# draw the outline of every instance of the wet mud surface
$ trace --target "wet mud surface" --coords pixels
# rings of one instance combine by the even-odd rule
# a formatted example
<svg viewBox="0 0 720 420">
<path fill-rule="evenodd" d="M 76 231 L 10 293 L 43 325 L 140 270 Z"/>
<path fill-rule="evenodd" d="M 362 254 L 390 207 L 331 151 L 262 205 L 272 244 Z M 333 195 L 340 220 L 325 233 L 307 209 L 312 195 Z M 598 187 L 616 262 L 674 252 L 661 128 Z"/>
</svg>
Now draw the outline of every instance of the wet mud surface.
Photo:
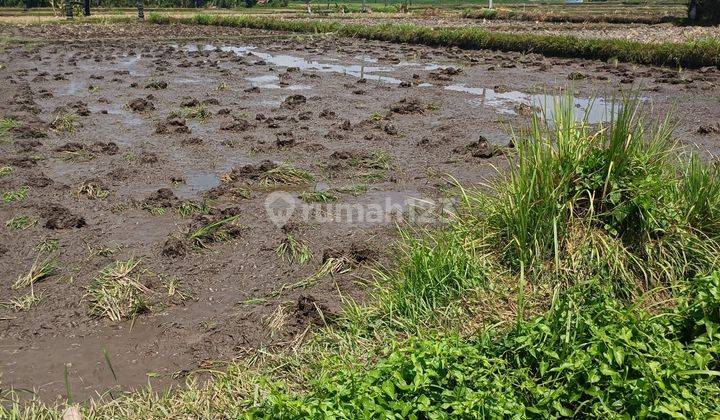
<svg viewBox="0 0 720 420">
<path fill-rule="evenodd" d="M 468 51 L 319 37 L 283 38 L 225 28 L 202 28 L 196 36 L 243 36 L 237 39 L 178 41 L 177 36 L 193 34 L 194 27 L 153 27 L 150 35 L 140 25 L 129 25 L 118 34 L 112 26 L 85 26 L 80 36 L 93 40 L 9 45 L 0 54 L 0 119 L 12 122 L 0 143 L 0 188 L 0 273 L 0 389 L 17 388 L 50 400 L 65 395 L 65 369 L 76 400 L 112 389 L 115 393 L 150 384 L 157 390 L 181 382 L 189 372 L 246 355 L 253 348 L 286 349 L 301 345 L 310 330 L 334 321 L 344 295 L 362 301 L 370 292 L 371 267 L 391 264 L 397 225 L 413 211 L 412 198 L 440 201 L 451 191 L 450 176 L 467 186 L 487 179 L 507 165 L 511 125 L 517 133 L 529 125 L 532 108 L 554 100 L 544 92 L 556 93 L 572 84 L 578 113 L 591 106 L 590 115 L 596 122 L 605 119 L 615 96 L 634 89 L 658 118 L 672 111 L 678 140 L 710 154 L 717 152 L 720 136 L 719 70 L 686 71 L 485 51 Z M 119 322 L 92 312 L 90 290 L 102 269 L 132 259 L 139 262 L 133 271 L 147 304 L 141 312 Z M 29 294 L 28 287 L 12 287 L 44 258 L 55 259 L 55 271 L 34 283 L 32 291 L 40 300 L 29 309 L 19 310 L 11 302 Z M 366 210 L 364 215 L 329 217 L 338 207 Z M 292 245 L 305 244 L 306 258 L 290 258 Z M 222 221 L 222 229 L 196 236 L 198 230 Z M 5 28 L 18 36 L 32 36 L 35 29 Z M 321 202 L 305 208 L 301 199 Z"/>
</svg>

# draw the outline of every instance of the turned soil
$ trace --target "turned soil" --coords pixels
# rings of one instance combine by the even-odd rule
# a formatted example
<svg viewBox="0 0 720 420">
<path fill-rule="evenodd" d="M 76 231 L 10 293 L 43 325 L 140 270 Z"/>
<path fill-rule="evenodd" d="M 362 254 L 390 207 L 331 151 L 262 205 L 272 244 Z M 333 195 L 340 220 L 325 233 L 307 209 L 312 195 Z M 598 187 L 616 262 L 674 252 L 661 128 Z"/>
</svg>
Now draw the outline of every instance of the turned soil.
<svg viewBox="0 0 720 420">
<path fill-rule="evenodd" d="M 126 391 L 149 384 L 156 390 L 181 383 L 189 373 L 242 357 L 256 349 L 284 350 L 300 345 L 313 329 L 334 321 L 344 297 L 362 301 L 372 292 L 372 268 L 391 265 L 398 226 L 412 209 L 407 197 L 438 200 L 453 194 L 453 178 L 464 185 L 476 185 L 504 168 L 511 153 L 510 128 L 521 134 L 529 125 L 533 107 L 571 85 L 580 112 L 589 106 L 587 98 L 598 95 L 590 114 L 599 123 L 622 91 L 640 96 L 653 116 L 672 114 L 679 143 L 699 148 L 709 159 L 720 141 L 719 70 L 714 68 L 692 71 L 482 51 L 437 48 L 223 28 L 127 25 L 52 25 L 0 28 L 1 33 L 32 42 L 6 45 L 0 55 L 0 118 L 16 122 L 0 140 L 0 166 L 12 169 L 0 178 L 0 193 L 27 191 L 27 197 L 10 197 L 0 204 L 0 300 L 9 304 L 0 307 L 0 389 L 24 390 L 48 401 L 66 396 L 65 369 L 76 401 L 108 391 Z M 90 314 L 87 289 L 106 266 L 135 257 L 141 261 L 136 272 L 146 292 L 149 308 L 132 319 L 117 322 Z M 280 190 L 292 197 L 336 197 L 330 204 L 386 208 L 389 199 L 393 214 L 381 220 L 334 220 L 295 213 L 287 220 L 272 222 L 265 201 Z M 26 311 L 18 311 L 8 302 L 29 294 L 29 288 L 11 288 L 45 254 L 55 259 L 58 268 L 33 286 L 40 303 Z M 313 257 L 303 265 L 276 252 L 289 235 L 308 245 Z M 312 173 L 314 182 L 268 183 L 275 168 L 290 166 Z M 229 218 L 234 221 L 223 236 L 199 243 L 188 235 L 204 225 Z M 342 272 L 312 278 L 330 259 L 344 262 Z M 26 215 L 31 225 L 15 230 L 5 222 Z M 287 287 L 312 277 L 309 287 Z M 57 240 L 58 250 L 40 250 Z"/>
</svg>

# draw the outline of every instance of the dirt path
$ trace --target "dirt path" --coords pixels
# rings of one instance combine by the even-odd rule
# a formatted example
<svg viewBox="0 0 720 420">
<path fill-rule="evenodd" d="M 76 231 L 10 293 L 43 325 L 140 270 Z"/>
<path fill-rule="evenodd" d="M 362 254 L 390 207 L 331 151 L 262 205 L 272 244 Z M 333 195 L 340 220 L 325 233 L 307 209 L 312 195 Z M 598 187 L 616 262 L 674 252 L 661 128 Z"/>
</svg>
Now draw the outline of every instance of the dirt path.
<svg viewBox="0 0 720 420">
<path fill-rule="evenodd" d="M 451 188 L 448 174 L 467 186 L 488 178 L 504 165 L 509 125 L 518 130 L 528 126 L 531 107 L 553 99 L 542 95 L 574 83 L 579 110 L 593 93 L 609 98 L 634 87 L 657 116 L 675 108 L 679 139 L 716 153 L 720 135 L 711 128 L 720 120 L 717 85 L 719 70 L 683 71 L 480 51 L 472 52 L 321 37 L 282 38 L 263 32 L 204 27 L 82 26 L 74 34 L 92 42 L 44 43 L 8 46 L 0 55 L 0 116 L 17 122 L 0 142 L 0 167 L 11 168 L 0 179 L 0 191 L 10 199 L 0 204 L 0 302 L 28 296 L 29 288 L 12 289 L 18 277 L 27 274 L 34 262 L 49 256 L 57 262 L 53 274 L 36 282 L 32 291 L 43 299 L 26 311 L 0 306 L 0 387 L 33 390 L 46 401 L 65 394 L 65 368 L 76 400 L 113 388 L 126 390 L 150 383 L 156 390 L 178 382 L 190 371 L 245 355 L 247 349 L 266 348 L 284 349 L 301 344 L 309 329 L 334 321 L 342 295 L 362 300 L 367 295 L 371 267 L 391 261 L 396 221 L 409 217 L 418 204 L 412 197 L 439 203 Z M 133 258 L 141 260 L 131 274 L 142 286 L 145 309 L 133 319 L 119 322 L 91 315 L 90 289 L 104 267 Z M 313 254 L 306 263 L 289 261 L 281 246 L 290 235 Z M 188 236 L 205 225 L 232 218 L 222 234 L 197 241 Z M 64 39 L 75 26 L 47 26 L 41 31 L 45 39 Z M 32 39 L 40 35 L 37 28 L 2 27 L 5 34 Z M 612 104 L 599 98 L 590 112 L 600 122 Z M 243 39 L 191 42 L 162 39 L 215 36 Z M 299 198 L 329 201 L 329 206 L 308 208 Z M 23 215 L 29 225 L 14 229 L 4 224 Z M 282 217 L 293 205 L 295 210 L 287 220 Z"/>
</svg>

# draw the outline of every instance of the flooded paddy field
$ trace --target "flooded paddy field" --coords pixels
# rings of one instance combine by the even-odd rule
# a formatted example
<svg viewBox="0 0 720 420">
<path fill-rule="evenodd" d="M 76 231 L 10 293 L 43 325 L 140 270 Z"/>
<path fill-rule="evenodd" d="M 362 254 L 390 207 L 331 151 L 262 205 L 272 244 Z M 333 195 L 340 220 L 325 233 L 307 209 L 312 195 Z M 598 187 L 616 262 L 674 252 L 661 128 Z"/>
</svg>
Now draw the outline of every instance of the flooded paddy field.
<svg viewBox="0 0 720 420">
<path fill-rule="evenodd" d="M 709 159 L 720 143 L 719 69 L 682 70 L 495 52 L 437 48 L 324 37 L 289 37 L 269 32 L 206 27 L 122 25 L 45 26 L 3 27 L 4 34 L 34 42 L 8 44 L 0 55 L 1 174 L 0 241 L 0 387 L 15 388 L 48 400 L 65 396 L 69 383 L 76 399 L 148 385 L 158 390 L 181 381 L 192 371 L 219 367 L 215 362 L 242 358 L 251 348 L 286 349 L 301 345 L 309 330 L 332 322 L 344 298 L 362 299 L 372 287 L 372 268 L 391 262 L 398 224 L 417 222 L 417 206 L 435 214 L 454 193 L 454 180 L 468 187 L 492 178 L 512 157 L 512 130 L 519 136 L 529 127 L 533 111 L 553 103 L 559 95 L 572 95 L 578 117 L 587 113 L 595 124 L 608 119 L 617 96 L 635 94 L 660 119 L 670 114 L 683 145 L 700 149 Z M 121 279 L 126 288 L 110 289 L 108 279 Z"/>
</svg>

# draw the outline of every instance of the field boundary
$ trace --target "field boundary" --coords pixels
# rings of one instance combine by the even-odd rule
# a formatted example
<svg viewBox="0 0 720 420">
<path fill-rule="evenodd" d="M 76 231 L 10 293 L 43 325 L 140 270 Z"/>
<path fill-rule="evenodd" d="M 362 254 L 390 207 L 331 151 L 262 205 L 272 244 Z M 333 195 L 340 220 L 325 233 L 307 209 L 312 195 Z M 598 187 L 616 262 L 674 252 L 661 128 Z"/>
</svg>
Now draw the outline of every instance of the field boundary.
<svg viewBox="0 0 720 420">
<path fill-rule="evenodd" d="M 518 34 L 489 31 L 477 28 L 438 28 L 407 24 L 380 24 L 376 25 L 346 24 L 336 22 L 281 19 L 246 15 L 228 16 L 199 14 L 191 17 L 174 17 L 156 14 L 151 14 L 148 21 L 154 24 L 168 24 L 172 23 L 223 26 L 310 33 L 333 33 L 343 36 L 373 40 L 426 45 L 436 47 L 457 47 L 467 49 L 482 49 L 528 53 L 536 53 L 551 57 L 590 59 L 651 65 L 696 68 L 711 66 L 720 66 L 720 40 L 704 39 L 682 43 L 645 43 L 633 41 L 600 39 L 586 39 L 570 36 L 552 35 Z"/>
</svg>

